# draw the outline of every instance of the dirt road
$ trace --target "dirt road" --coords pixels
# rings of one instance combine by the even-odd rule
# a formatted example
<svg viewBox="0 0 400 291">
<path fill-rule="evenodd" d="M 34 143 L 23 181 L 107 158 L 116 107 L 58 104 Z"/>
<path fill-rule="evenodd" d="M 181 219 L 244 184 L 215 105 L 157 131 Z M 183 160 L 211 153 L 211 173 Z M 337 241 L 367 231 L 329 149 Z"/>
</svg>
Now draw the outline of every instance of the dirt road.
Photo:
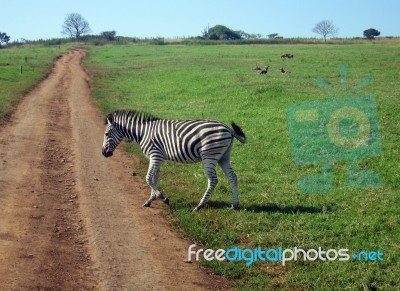
<svg viewBox="0 0 400 291">
<path fill-rule="evenodd" d="M 109 159 L 102 158 L 103 118 L 90 99 L 89 78 L 80 65 L 81 58 L 86 54 L 81 50 L 76 50 L 65 55 L 56 62 L 52 73 L 23 100 L 8 124 L 0 130 L 0 285 L 2 290 L 201 290 L 215 290 L 228 288 L 226 280 L 208 274 L 195 264 L 185 262 L 189 242 L 182 239 L 169 225 L 159 203 L 154 203 L 153 208 L 141 208 L 142 203 L 149 195 L 149 187 L 139 178 L 131 175 L 136 160 L 119 150 Z"/>
</svg>

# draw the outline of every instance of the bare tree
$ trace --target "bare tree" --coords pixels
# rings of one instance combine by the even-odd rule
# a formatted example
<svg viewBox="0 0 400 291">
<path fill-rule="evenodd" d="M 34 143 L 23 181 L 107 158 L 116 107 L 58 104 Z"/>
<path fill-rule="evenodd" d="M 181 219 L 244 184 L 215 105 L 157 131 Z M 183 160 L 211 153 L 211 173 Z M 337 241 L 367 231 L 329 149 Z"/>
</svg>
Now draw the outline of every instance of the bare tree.
<svg viewBox="0 0 400 291">
<path fill-rule="evenodd" d="M 63 31 L 62 29 L 62 34 L 68 35 L 69 37 L 73 37 L 78 38 L 83 34 L 90 33 L 91 31 L 89 24 L 80 14 L 76 13 L 71 13 L 66 16 L 64 24 L 62 25 Z"/>
<path fill-rule="evenodd" d="M 338 27 L 337 29 L 333 24 L 333 22 L 328 20 L 323 20 L 316 24 L 312 31 L 323 36 L 325 42 L 326 44 L 326 38 L 332 36 L 336 35 L 338 31 Z"/>
</svg>

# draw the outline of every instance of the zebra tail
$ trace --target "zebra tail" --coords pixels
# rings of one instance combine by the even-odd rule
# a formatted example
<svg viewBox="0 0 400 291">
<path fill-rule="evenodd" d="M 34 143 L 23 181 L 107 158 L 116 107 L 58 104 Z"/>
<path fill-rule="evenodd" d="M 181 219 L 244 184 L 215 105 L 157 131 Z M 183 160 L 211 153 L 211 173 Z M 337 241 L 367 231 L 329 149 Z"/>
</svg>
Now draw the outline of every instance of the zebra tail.
<svg viewBox="0 0 400 291">
<path fill-rule="evenodd" d="M 233 122 L 231 124 L 233 129 L 232 133 L 234 137 L 238 139 L 241 143 L 245 143 L 247 142 L 245 133 L 243 131 L 238 125 Z"/>
</svg>

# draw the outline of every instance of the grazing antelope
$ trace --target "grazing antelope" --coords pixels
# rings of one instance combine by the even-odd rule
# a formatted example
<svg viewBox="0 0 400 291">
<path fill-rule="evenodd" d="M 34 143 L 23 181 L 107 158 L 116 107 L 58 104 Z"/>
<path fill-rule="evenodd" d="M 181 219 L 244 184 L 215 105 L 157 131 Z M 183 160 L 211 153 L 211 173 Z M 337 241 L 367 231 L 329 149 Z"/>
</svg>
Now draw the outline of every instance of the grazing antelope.
<svg viewBox="0 0 400 291">
<path fill-rule="evenodd" d="M 270 66 L 268 65 L 266 66 L 258 72 L 260 75 L 265 74 L 267 74 Z"/>
<path fill-rule="evenodd" d="M 294 55 L 289 53 L 285 53 L 281 55 L 281 59 L 284 58 L 289 58 L 289 59 L 294 57 Z"/>
<path fill-rule="evenodd" d="M 261 70 L 261 66 L 260 68 L 258 64 L 256 64 L 256 66 L 252 69 L 256 71 L 257 71 Z"/>
</svg>

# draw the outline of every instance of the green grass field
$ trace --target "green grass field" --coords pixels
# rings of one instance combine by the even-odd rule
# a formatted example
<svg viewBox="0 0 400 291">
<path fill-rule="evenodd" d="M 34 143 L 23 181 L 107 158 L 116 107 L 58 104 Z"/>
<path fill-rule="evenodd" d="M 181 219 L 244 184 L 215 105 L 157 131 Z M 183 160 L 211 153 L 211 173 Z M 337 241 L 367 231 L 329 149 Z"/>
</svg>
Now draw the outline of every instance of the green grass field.
<svg viewBox="0 0 400 291">
<path fill-rule="evenodd" d="M 244 248 L 272 248 L 333 249 L 348 248 L 350 253 L 362 251 L 380 251 L 384 253 L 383 261 L 297 261 L 288 262 L 284 267 L 280 262 L 255 262 L 247 268 L 244 261 L 236 262 L 201 261 L 215 272 L 234 279 L 234 285 L 243 290 L 269 290 L 275 288 L 303 290 L 376 290 L 394 290 L 400 287 L 400 197 L 399 136 L 400 44 L 371 44 L 350 45 L 308 45 L 178 46 L 130 46 L 92 48 L 84 64 L 93 75 L 93 95 L 105 114 L 119 108 L 143 110 L 160 117 L 174 119 L 205 118 L 218 119 L 228 124 L 233 120 L 243 128 L 248 138 L 248 143 L 243 145 L 236 141 L 232 152 L 232 164 L 238 176 L 241 206 L 237 212 L 228 209 L 231 203 L 230 186 L 220 170 L 218 185 L 207 208 L 196 214 L 191 212 L 201 198 L 206 188 L 206 179 L 201 164 L 184 165 L 167 162 L 162 166 L 160 187 L 169 196 L 171 203 L 171 219 L 184 235 L 198 244 L 214 249 L 227 249 L 237 246 Z M 319 165 L 297 166 L 293 164 L 286 111 L 290 104 L 347 96 L 360 96 L 367 94 L 376 96 L 382 147 L 382 156 L 359 159 L 359 167 L 375 171 L 380 174 L 381 188 L 359 189 L 347 187 L 346 161 L 335 161 L 333 165 L 333 191 L 329 193 L 300 193 L 296 185 L 302 176 L 322 171 Z M 338 96 L 316 85 L 318 76 L 340 92 L 339 64 L 349 64 L 345 93 Z M 257 62 L 261 67 L 269 63 L 271 69 L 267 75 L 257 75 L 252 69 Z M 373 81 L 356 92 L 350 92 L 369 73 Z M 148 161 L 143 158 L 140 166 L 134 170 L 145 176 Z M 294 53 L 293 60 L 281 60 L 280 55 L 285 52 Z M 140 151 L 136 145 L 128 145 L 127 150 L 140 156 Z M 280 67 L 290 70 L 291 74 L 281 74 Z"/>
<path fill-rule="evenodd" d="M 7 115 L 10 114 L 15 107 L 24 95 L 37 85 L 51 70 L 54 58 L 64 53 L 67 49 L 65 46 L 63 49 L 35 46 L 26 46 L 22 48 L 0 49 L 0 125 L 5 121 Z M 22 75 L 21 73 L 20 66 L 22 66 Z"/>
</svg>

